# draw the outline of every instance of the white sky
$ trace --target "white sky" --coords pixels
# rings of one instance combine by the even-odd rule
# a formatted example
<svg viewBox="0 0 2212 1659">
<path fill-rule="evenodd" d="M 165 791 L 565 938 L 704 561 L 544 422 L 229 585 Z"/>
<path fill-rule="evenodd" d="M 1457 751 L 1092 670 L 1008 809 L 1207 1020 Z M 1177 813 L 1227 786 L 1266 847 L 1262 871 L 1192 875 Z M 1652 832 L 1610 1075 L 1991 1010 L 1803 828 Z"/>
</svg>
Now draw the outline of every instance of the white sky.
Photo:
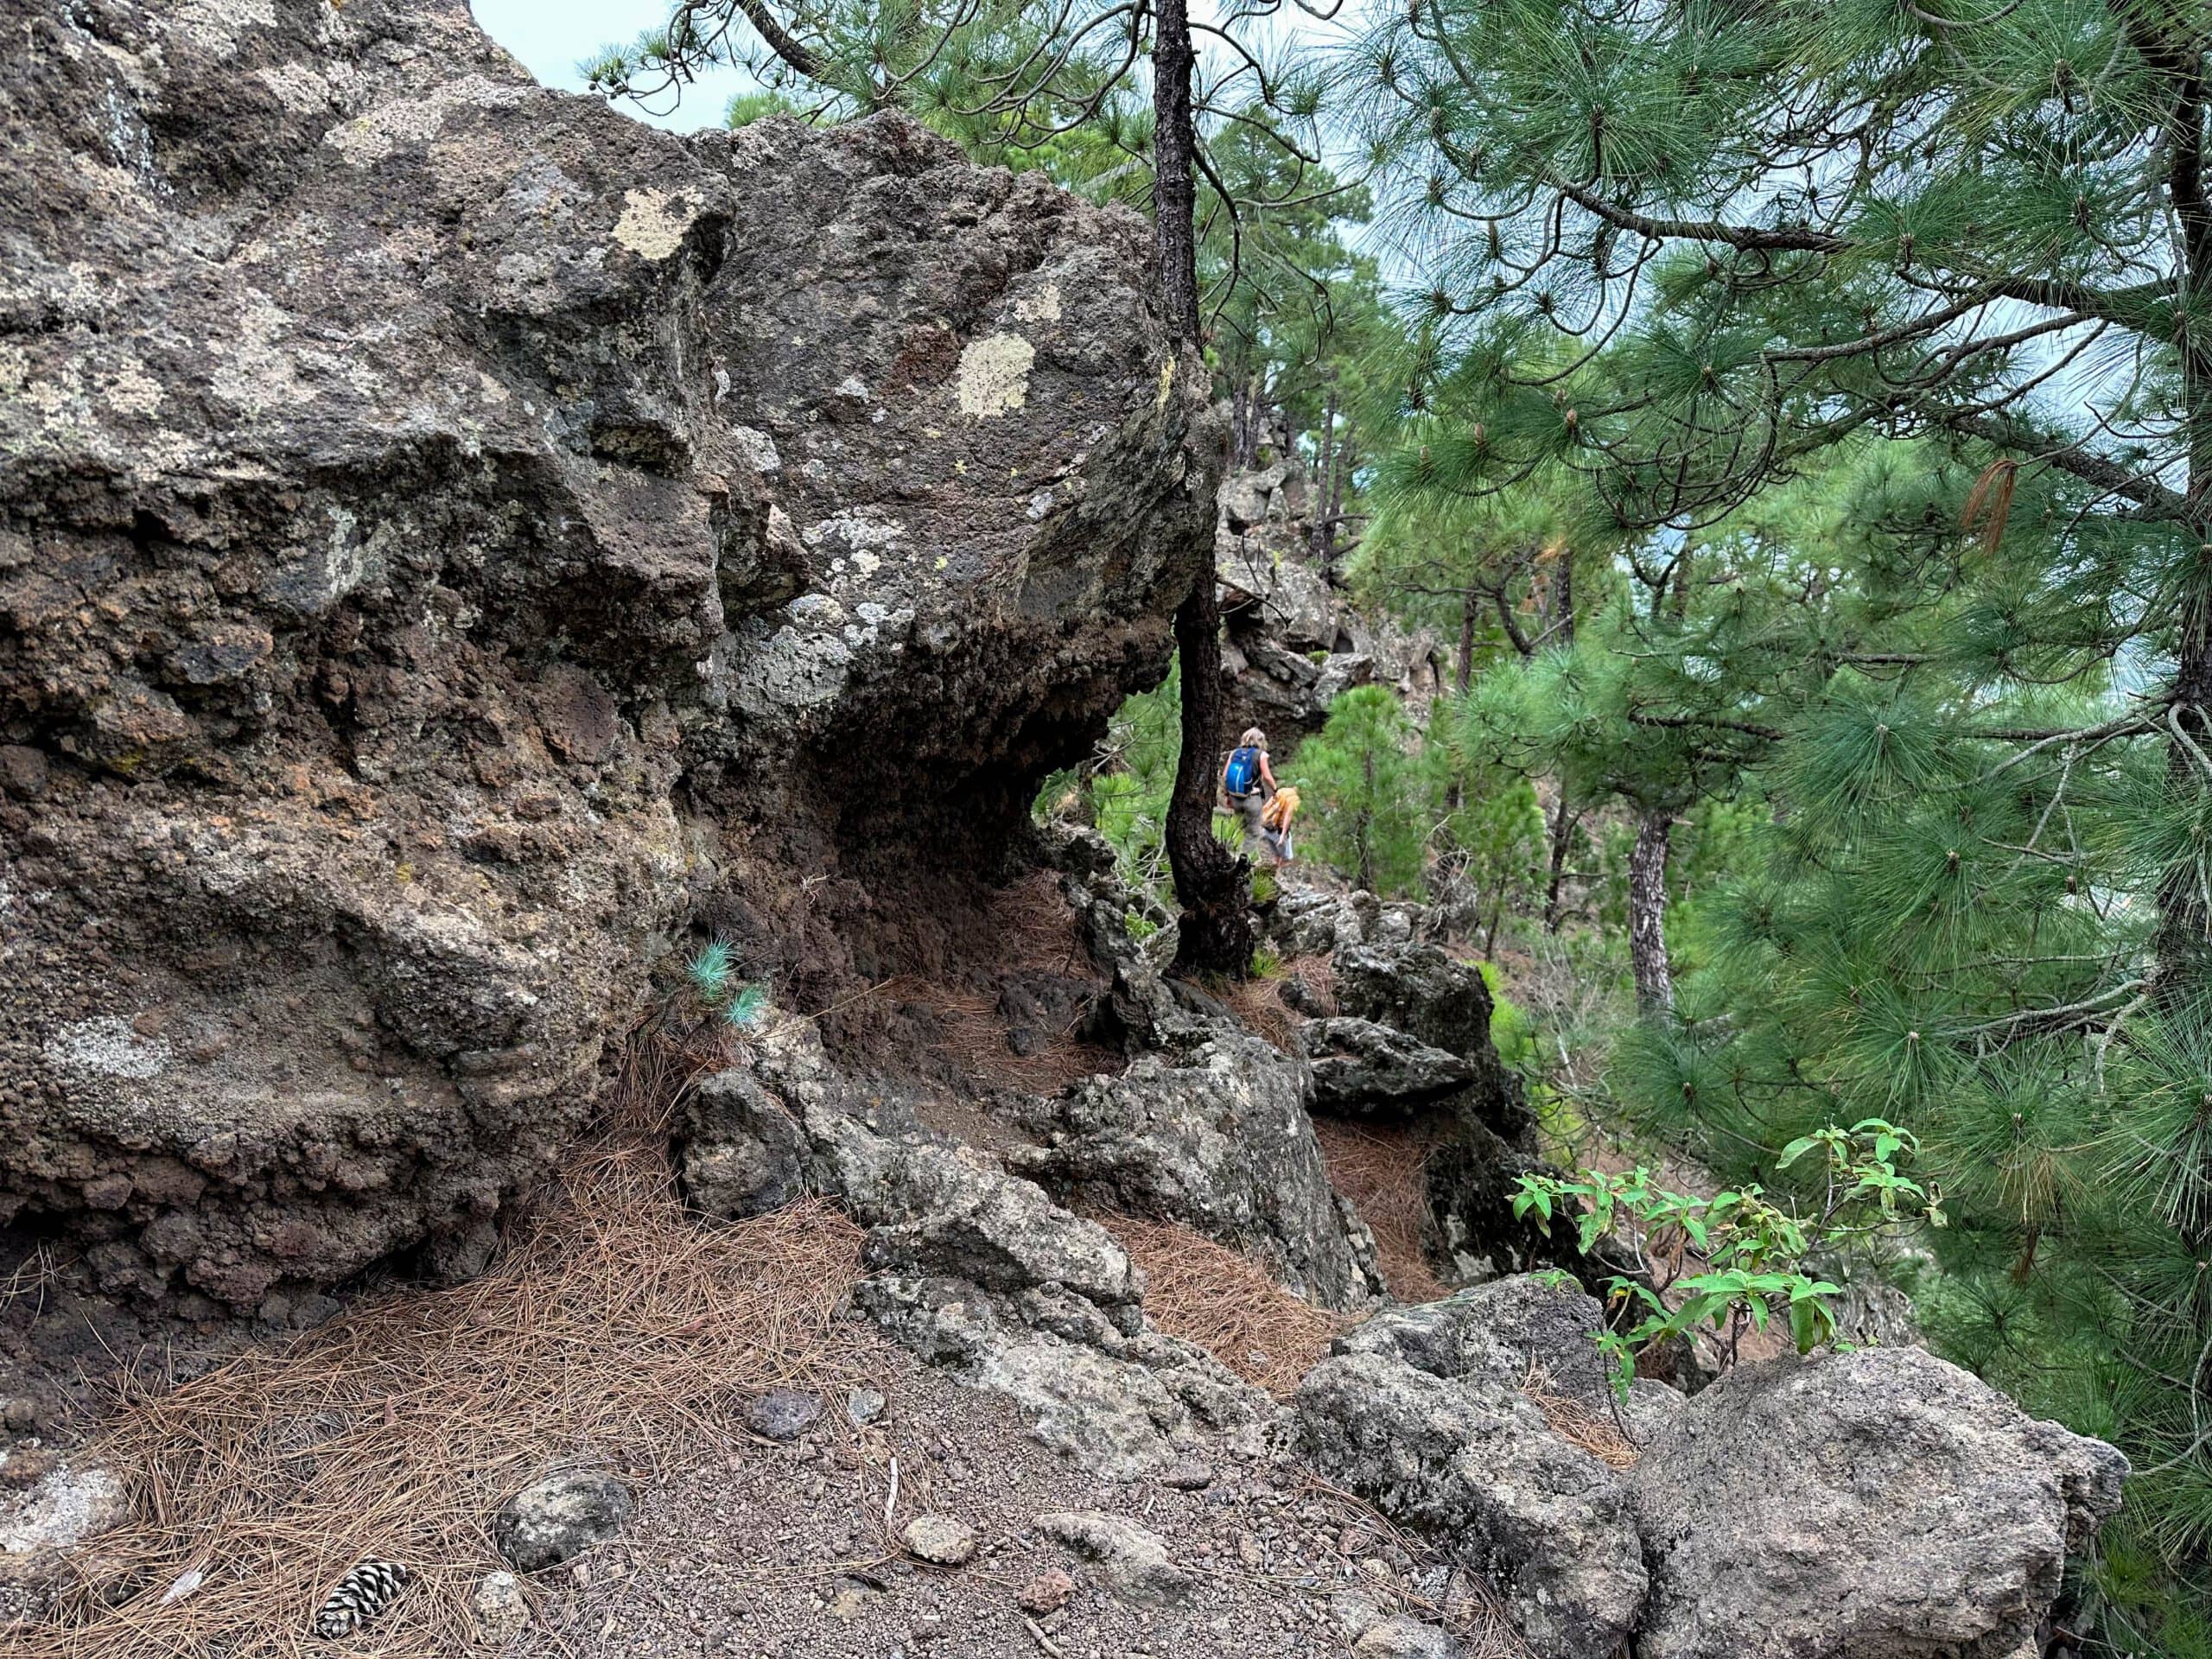
<svg viewBox="0 0 2212 1659">
<path fill-rule="evenodd" d="M 576 63 L 608 44 L 625 44 L 667 21 L 668 0 L 472 0 L 472 9 L 480 25 L 547 86 L 582 92 L 584 83 Z M 719 124 L 732 96 L 754 88 L 749 78 L 738 71 L 721 68 L 685 89 L 680 100 L 656 99 L 668 108 L 648 111 L 627 99 L 614 106 L 663 127 L 681 131 Z"/>
<path fill-rule="evenodd" d="M 472 0 L 473 12 L 480 26 L 549 86 L 582 91 L 584 83 L 576 63 L 609 44 L 626 44 L 667 21 L 669 0 Z M 724 68 L 701 78 L 677 99 L 664 95 L 649 111 L 632 99 L 618 100 L 614 107 L 670 130 L 686 130 L 719 124 L 732 96 L 758 88 L 741 71 Z M 1278 39 L 1333 37 L 1338 30 L 1289 6 L 1266 30 Z M 1219 0 L 1198 0 L 1192 9 L 1201 21 L 1224 9 Z"/>
</svg>

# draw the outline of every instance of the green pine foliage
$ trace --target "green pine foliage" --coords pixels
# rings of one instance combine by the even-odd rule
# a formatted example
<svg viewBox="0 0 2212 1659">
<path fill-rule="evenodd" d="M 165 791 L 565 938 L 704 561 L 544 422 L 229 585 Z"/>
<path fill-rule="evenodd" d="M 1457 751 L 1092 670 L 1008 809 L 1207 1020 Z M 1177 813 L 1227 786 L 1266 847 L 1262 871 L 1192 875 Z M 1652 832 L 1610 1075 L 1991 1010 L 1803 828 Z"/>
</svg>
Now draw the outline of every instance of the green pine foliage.
<svg viewBox="0 0 2212 1659">
<path fill-rule="evenodd" d="M 1324 731 L 1300 745 L 1286 780 L 1299 785 L 1306 826 L 1301 851 L 1335 868 L 1358 887 L 1385 897 L 1409 896 L 1421 888 L 1430 828 L 1420 765 L 1412 750 L 1416 733 L 1394 692 L 1382 686 L 1363 686 L 1344 692 L 1332 702 Z"/>
<path fill-rule="evenodd" d="M 1039 818 L 1065 813 L 1096 829 L 1114 848 L 1123 880 L 1135 890 L 1164 892 L 1167 876 L 1164 834 L 1180 747 L 1180 669 L 1175 663 L 1159 688 L 1128 697 L 1112 718 L 1106 735 L 1082 766 L 1052 774 L 1040 788 L 1035 808 Z"/>
</svg>

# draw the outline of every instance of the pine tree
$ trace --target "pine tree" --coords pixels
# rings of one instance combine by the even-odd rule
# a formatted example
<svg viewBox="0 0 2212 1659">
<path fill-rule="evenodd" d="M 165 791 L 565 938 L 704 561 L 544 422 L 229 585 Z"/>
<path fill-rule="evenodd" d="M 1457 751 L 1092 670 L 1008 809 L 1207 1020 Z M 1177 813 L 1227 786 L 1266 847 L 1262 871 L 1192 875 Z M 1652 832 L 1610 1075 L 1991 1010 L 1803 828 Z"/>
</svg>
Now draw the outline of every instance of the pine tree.
<svg viewBox="0 0 2212 1659">
<path fill-rule="evenodd" d="M 1430 823 L 1425 777 L 1412 751 L 1415 731 L 1394 691 L 1372 684 L 1344 691 L 1333 701 L 1323 731 L 1300 746 L 1291 766 L 1309 814 L 1308 854 L 1339 870 L 1359 888 L 1387 897 L 1408 896 L 1420 889 Z"/>
<path fill-rule="evenodd" d="M 1710 5 L 1688 0 L 1425 0 L 1378 15 L 1350 72 L 1407 245 L 1433 292 L 1395 387 L 1402 411 L 1456 410 L 1409 463 L 1433 489 L 1475 495 L 1581 478 L 1627 530 L 1694 539 L 1721 563 L 1763 548 L 1770 580 L 1691 594 L 1686 627 L 1711 619 L 1704 645 L 1631 659 L 1677 682 L 1636 707 L 1683 742 L 1736 752 L 1774 808 L 1760 850 L 1717 920 L 1719 958 L 1678 988 L 1681 1020 L 1632 1035 L 1615 1074 L 1624 1096 L 1684 1130 L 1724 1169 L 1761 1161 L 1806 1128 L 1878 1114 L 1917 1128 L 1951 1216 L 1922 1299 L 1935 1341 L 2047 1413 L 2120 1440 L 2139 1471 L 2075 1615 L 2123 1649 L 2212 1653 L 2203 1609 L 2212 1573 L 2212 1026 L 2204 969 L 2212 924 L 2212 242 L 2204 63 L 2212 15 L 2193 0 L 2075 0 L 2020 6 L 1899 0 Z"/>
</svg>

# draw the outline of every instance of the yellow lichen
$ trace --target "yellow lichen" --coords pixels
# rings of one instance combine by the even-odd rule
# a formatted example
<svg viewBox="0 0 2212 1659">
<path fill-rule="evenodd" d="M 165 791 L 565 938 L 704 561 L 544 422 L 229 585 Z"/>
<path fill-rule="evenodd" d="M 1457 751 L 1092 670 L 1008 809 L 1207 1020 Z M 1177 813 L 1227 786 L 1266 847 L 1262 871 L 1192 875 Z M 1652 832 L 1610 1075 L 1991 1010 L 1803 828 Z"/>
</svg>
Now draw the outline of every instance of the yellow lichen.
<svg viewBox="0 0 2212 1659">
<path fill-rule="evenodd" d="M 613 230 L 615 241 L 649 261 L 665 258 L 676 251 L 697 214 L 696 204 L 689 197 L 653 189 L 625 191 L 625 208 Z"/>
<path fill-rule="evenodd" d="M 1017 334 L 999 334 L 970 342 L 963 352 L 958 370 L 957 391 L 962 411 L 980 419 L 1001 416 L 1026 404 L 1029 373 L 1036 355 L 1033 345 Z"/>
</svg>

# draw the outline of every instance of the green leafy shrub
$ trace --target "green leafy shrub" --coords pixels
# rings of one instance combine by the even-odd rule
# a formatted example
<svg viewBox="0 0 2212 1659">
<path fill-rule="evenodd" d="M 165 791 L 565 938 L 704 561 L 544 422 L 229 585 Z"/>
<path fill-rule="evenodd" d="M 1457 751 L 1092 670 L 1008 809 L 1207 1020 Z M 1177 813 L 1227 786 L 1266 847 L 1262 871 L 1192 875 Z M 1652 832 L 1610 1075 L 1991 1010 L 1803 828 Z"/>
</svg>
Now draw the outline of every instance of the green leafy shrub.
<svg viewBox="0 0 2212 1659">
<path fill-rule="evenodd" d="M 1806 1271 L 1807 1256 L 1865 1232 L 1918 1218 L 1941 1227 L 1944 1216 L 1936 1198 L 1898 1172 L 1896 1160 L 1918 1147 L 1913 1135 L 1880 1119 L 1866 1119 L 1846 1129 L 1831 1126 L 1799 1138 L 1785 1148 L 1777 1167 L 1787 1169 L 1810 1156 L 1821 1188 L 1817 1212 L 1810 1220 L 1770 1200 L 1756 1184 L 1700 1198 L 1660 1188 L 1645 1166 L 1620 1175 L 1586 1170 L 1575 1178 L 1524 1173 L 1511 1206 L 1516 1218 L 1534 1214 L 1548 1232 L 1555 1218 L 1574 1216 L 1580 1248 L 1586 1253 L 1606 1239 L 1626 1247 L 1637 1264 L 1638 1276 L 1616 1275 L 1609 1282 L 1611 1301 L 1628 1314 L 1599 1334 L 1598 1343 L 1611 1362 L 1616 1390 L 1625 1399 L 1640 1351 L 1707 1325 L 1725 1337 L 1724 1357 L 1731 1361 L 1745 1325 L 1764 1331 L 1778 1306 L 1800 1354 L 1837 1338 L 1832 1300 L 1841 1288 Z"/>
</svg>

